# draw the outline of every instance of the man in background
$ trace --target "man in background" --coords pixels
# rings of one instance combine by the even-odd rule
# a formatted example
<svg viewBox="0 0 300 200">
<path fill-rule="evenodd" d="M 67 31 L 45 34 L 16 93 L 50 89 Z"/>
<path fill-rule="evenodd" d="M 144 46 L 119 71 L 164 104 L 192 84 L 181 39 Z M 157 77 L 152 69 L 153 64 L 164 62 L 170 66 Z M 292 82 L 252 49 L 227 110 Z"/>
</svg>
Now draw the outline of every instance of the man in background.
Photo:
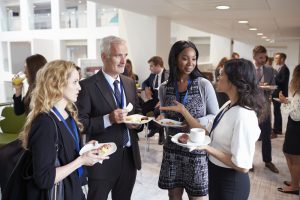
<svg viewBox="0 0 300 200">
<path fill-rule="evenodd" d="M 277 89 L 273 92 L 272 97 L 274 98 L 278 98 L 279 96 L 279 92 L 282 91 L 283 95 L 287 97 L 288 97 L 288 86 L 290 73 L 288 68 L 285 63 L 286 58 L 286 54 L 282 53 L 276 53 L 274 59 L 276 66 L 278 72 L 275 78 L 275 82 L 277 86 Z M 273 130 L 273 137 L 277 137 L 278 134 L 282 134 L 282 118 L 281 111 L 280 106 L 281 108 L 281 103 L 272 99 L 274 109 L 273 110 L 274 117 Z"/>
<path fill-rule="evenodd" d="M 271 137 L 270 139 L 271 133 L 271 101 L 269 100 L 271 95 L 271 90 L 267 89 L 264 89 L 261 87 L 261 96 L 262 94 L 265 100 L 265 116 L 263 120 L 261 121 L 259 125 L 261 130 L 261 136 L 260 136 L 262 143 L 262 157 L 266 167 L 270 170 L 275 173 L 279 173 L 279 171 L 276 167 L 272 162 L 272 154 Z M 254 48 L 253 51 L 254 67 L 255 65 L 256 70 L 258 85 L 260 86 L 270 85 L 274 85 L 275 81 L 274 77 L 275 77 L 274 71 L 271 66 L 269 66 L 265 65 L 266 61 L 267 52 L 266 48 L 260 45 Z"/>
<path fill-rule="evenodd" d="M 147 79 L 142 83 L 142 88 L 145 92 L 145 95 L 149 100 L 142 104 L 142 111 L 145 116 L 150 111 L 154 112 L 154 116 L 156 117 L 160 114 L 159 109 L 158 88 L 159 90 L 160 85 L 167 80 L 169 76 L 169 72 L 164 68 L 164 64 L 162 58 L 158 56 L 154 56 L 148 60 L 148 62 L 150 69 L 151 73 Z M 158 131 L 159 135 L 159 139 L 158 144 L 160 145 L 164 144 L 165 139 L 164 132 L 164 128 L 156 123 L 152 121 L 149 124 L 149 128 L 150 132 L 147 137 L 151 137 L 154 136 Z"/>
</svg>

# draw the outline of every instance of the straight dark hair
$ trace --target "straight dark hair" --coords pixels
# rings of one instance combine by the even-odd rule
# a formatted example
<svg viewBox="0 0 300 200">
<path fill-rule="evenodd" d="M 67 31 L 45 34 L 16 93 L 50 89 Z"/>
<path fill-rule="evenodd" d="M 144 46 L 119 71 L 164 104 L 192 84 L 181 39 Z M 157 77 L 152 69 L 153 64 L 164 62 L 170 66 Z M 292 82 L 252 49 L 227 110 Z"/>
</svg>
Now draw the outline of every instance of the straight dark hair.
<svg viewBox="0 0 300 200">
<path fill-rule="evenodd" d="M 259 119 L 263 118 L 265 113 L 263 111 L 264 98 L 259 89 L 257 84 L 256 73 L 255 67 L 251 61 L 244 59 L 233 59 L 225 62 L 224 70 L 227 76 L 229 81 L 235 86 L 236 86 L 239 98 L 237 102 L 237 106 L 238 105 L 245 108 L 254 110 L 256 112 Z"/>
<path fill-rule="evenodd" d="M 183 50 L 187 48 L 191 48 L 195 50 L 196 54 L 196 65 L 195 69 L 191 72 L 190 77 L 192 80 L 197 78 L 198 77 L 202 77 L 206 78 L 200 71 L 197 66 L 197 62 L 199 55 L 199 53 L 195 45 L 190 41 L 188 41 L 180 40 L 173 44 L 170 51 L 168 61 L 170 73 L 167 84 L 169 86 L 171 86 L 177 81 L 179 73 L 178 68 L 177 59 L 178 61 L 178 56 Z"/>
</svg>

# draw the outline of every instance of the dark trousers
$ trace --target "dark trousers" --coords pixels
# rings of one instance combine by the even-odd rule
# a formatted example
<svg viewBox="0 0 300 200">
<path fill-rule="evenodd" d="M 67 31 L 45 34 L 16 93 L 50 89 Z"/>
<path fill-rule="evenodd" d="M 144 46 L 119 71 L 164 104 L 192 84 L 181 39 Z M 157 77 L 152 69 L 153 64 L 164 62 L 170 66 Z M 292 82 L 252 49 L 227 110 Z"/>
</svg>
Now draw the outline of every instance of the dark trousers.
<svg viewBox="0 0 300 200">
<path fill-rule="evenodd" d="M 122 170 L 119 172 L 115 172 L 118 176 L 114 176 L 110 179 L 93 179 L 90 177 L 88 181 L 88 187 L 89 187 L 87 200 L 107 200 L 109 192 L 111 191 L 112 200 L 130 200 L 133 189 L 135 183 L 137 171 L 134 165 L 133 157 L 131 148 L 124 148 L 123 152 L 122 165 Z"/>
<path fill-rule="evenodd" d="M 281 103 L 278 102 L 273 100 L 272 103 L 273 101 L 273 106 L 274 110 L 273 108 L 274 119 L 274 123 L 273 127 L 274 133 L 277 133 L 282 132 L 282 118 L 281 111 L 280 106 L 281 108 Z"/>
<path fill-rule="evenodd" d="M 262 142 L 262 157 L 264 162 L 270 162 L 272 161 L 271 150 L 272 149 L 271 144 L 271 137 L 270 139 L 271 133 L 271 116 L 269 115 L 259 124 L 260 130 L 261 128 L 261 133 L 260 137 Z"/>
<path fill-rule="evenodd" d="M 250 182 L 248 173 L 242 173 L 232 169 L 220 167 L 214 164 L 209 161 L 209 199 L 212 200 L 247 200 L 250 192 Z"/>
</svg>

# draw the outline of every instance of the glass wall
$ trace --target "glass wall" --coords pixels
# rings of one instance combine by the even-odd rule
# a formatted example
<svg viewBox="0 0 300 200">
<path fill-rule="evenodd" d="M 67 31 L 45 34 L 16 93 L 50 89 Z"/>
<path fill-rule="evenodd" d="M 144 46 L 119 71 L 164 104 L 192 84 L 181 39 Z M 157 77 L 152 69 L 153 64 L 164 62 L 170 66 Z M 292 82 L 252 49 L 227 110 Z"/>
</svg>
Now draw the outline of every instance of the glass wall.
<svg viewBox="0 0 300 200">
<path fill-rule="evenodd" d="M 61 28 L 83 28 L 87 27 L 87 23 L 86 12 L 87 6 L 86 1 L 78 1 L 74 2 L 70 1 L 65 1 L 65 9 L 62 9 L 61 16 Z"/>
<path fill-rule="evenodd" d="M 7 6 L 6 9 L 7 30 L 8 31 L 17 31 L 21 30 L 20 12 L 20 6 Z"/>
<path fill-rule="evenodd" d="M 47 2 L 45 3 L 37 3 L 33 5 L 34 13 L 34 29 L 51 29 L 51 2 Z"/>
<path fill-rule="evenodd" d="M 117 26 L 119 23 L 118 9 L 116 8 L 111 7 L 98 4 L 97 5 L 97 12 L 96 10 L 97 16 L 96 23 L 97 27 L 110 26 Z"/>
</svg>

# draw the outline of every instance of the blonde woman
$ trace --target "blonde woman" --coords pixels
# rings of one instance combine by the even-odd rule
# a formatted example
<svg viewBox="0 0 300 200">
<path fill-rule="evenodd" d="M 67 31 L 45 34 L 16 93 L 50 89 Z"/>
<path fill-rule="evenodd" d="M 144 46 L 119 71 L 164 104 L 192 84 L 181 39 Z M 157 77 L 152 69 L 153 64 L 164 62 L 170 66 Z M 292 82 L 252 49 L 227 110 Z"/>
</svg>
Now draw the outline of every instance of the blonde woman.
<svg viewBox="0 0 300 200">
<path fill-rule="evenodd" d="M 29 188 L 28 199 L 32 200 L 39 199 L 43 199 L 42 195 L 44 195 L 43 191 L 48 190 L 56 183 L 62 181 L 64 190 L 64 200 L 80 200 L 85 199 L 84 195 L 81 189 L 81 183 L 80 178 L 83 172 L 82 166 L 92 166 L 97 162 L 104 159 L 97 155 L 95 151 L 90 151 L 79 157 L 79 151 L 81 147 L 81 143 L 79 133 L 83 126 L 78 122 L 77 112 L 74 103 L 77 99 L 78 94 L 81 89 L 79 83 L 79 74 L 74 63 L 66 61 L 57 60 L 48 63 L 38 72 L 36 87 L 33 91 L 30 105 L 31 111 L 28 116 L 24 129 L 21 135 L 24 148 L 29 149 L 32 155 L 33 165 L 33 180 L 31 184 L 32 193 Z M 61 166 L 55 167 L 56 155 Z M 55 145 L 58 144 L 58 152 Z M 51 117 L 55 120 L 55 125 Z M 56 125 L 59 130 L 56 131 Z"/>
</svg>

